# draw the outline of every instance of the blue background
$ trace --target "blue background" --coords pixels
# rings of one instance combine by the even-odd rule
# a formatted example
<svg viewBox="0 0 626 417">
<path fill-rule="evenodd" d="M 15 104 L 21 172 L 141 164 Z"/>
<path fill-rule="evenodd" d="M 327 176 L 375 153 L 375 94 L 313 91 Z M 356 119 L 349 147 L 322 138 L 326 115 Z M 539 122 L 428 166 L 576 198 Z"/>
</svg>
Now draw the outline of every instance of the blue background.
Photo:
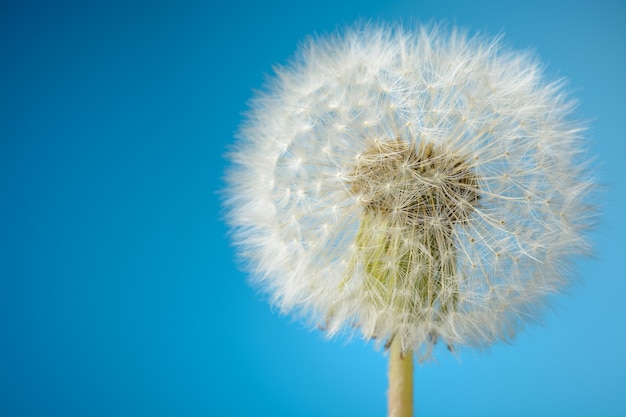
<svg viewBox="0 0 626 417">
<path fill-rule="evenodd" d="M 513 346 L 498 345 L 486 352 L 462 351 L 460 361 L 442 351 L 438 363 L 415 368 L 416 415 L 425 416 L 626 416 L 626 230 L 624 218 L 626 169 L 626 11 L 625 2 L 578 2 L 350 1 L 271 2 L 59 2 L 4 1 L 0 6 L 0 416 L 377 416 L 386 415 L 386 356 L 359 339 L 326 341 L 291 318 L 277 315 L 237 268 L 222 219 L 219 192 L 226 163 L 223 157 L 255 88 L 260 88 L 273 63 L 284 63 L 307 34 L 328 32 L 361 18 L 408 23 L 442 21 L 491 34 L 503 33 L 514 48 L 533 48 L 547 64 L 550 77 L 566 76 L 581 104 L 577 114 L 590 121 L 590 150 L 598 159 L 602 216 L 592 236 L 597 256 L 577 262 L 582 279 L 546 318 L 546 325 L 533 327 L 518 337 Z"/>
</svg>

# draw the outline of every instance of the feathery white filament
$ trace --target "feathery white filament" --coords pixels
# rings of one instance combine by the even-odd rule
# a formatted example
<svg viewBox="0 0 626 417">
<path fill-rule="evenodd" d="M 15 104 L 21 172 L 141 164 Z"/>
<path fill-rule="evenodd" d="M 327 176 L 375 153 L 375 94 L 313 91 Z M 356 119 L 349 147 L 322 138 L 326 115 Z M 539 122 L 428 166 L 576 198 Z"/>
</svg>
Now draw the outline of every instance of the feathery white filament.
<svg viewBox="0 0 626 417">
<path fill-rule="evenodd" d="M 497 41 L 424 27 L 416 35 L 394 28 L 364 25 L 337 36 L 308 41 L 289 65 L 278 69 L 274 81 L 253 102 L 232 158 L 227 205 L 237 244 L 261 287 L 283 311 L 298 311 L 333 335 L 343 329 L 359 328 L 364 337 L 382 341 L 399 336 L 403 350 L 418 350 L 425 359 L 438 338 L 450 345 L 484 346 L 513 336 L 523 323 L 539 317 L 546 295 L 558 292 L 570 278 L 572 257 L 588 250 L 583 234 L 594 214 L 587 200 L 594 183 L 586 172 L 579 125 L 569 120 L 573 104 L 564 95 L 561 83 L 546 83 L 539 64 L 529 54 L 506 50 Z"/>
</svg>

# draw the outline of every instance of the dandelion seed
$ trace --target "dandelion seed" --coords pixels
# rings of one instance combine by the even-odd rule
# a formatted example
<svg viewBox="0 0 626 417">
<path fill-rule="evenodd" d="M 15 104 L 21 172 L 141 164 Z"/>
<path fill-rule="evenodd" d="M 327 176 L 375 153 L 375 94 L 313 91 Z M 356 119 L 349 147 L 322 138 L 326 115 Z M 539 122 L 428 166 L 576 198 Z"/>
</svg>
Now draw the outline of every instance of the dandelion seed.
<svg viewBox="0 0 626 417">
<path fill-rule="evenodd" d="M 570 120 L 573 102 L 565 98 L 562 82 L 546 82 L 539 64 L 530 54 L 507 50 L 497 40 L 422 27 L 415 35 L 397 27 L 362 25 L 335 36 L 308 41 L 288 65 L 277 70 L 280 75 L 253 102 L 232 157 L 227 204 L 235 240 L 257 283 L 282 311 L 300 314 L 331 336 L 343 331 L 359 333 L 401 355 L 415 351 L 421 361 L 432 358 L 433 346 L 440 340 L 452 352 L 463 346 L 484 347 L 501 340 L 510 340 L 525 324 L 539 319 L 548 295 L 560 292 L 571 278 L 572 258 L 589 251 L 583 235 L 594 215 L 588 200 L 594 184 L 586 169 L 580 125 Z"/>
</svg>

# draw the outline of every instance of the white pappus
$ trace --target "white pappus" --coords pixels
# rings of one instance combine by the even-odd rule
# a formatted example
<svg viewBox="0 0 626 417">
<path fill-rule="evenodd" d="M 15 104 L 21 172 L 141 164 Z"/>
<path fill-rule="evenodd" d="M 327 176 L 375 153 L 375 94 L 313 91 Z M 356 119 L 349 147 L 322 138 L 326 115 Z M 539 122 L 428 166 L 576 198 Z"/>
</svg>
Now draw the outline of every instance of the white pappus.
<svg viewBox="0 0 626 417">
<path fill-rule="evenodd" d="M 584 235 L 595 218 L 589 199 L 595 185 L 584 150 L 583 125 L 572 118 L 574 103 L 564 92 L 564 81 L 547 82 L 541 65 L 531 53 L 510 50 L 498 39 L 435 27 L 421 27 L 412 33 L 399 26 L 360 24 L 339 34 L 307 40 L 288 64 L 277 68 L 275 77 L 253 100 L 230 157 L 226 206 L 236 245 L 254 280 L 281 311 L 299 314 L 332 336 L 344 330 L 384 343 L 399 337 L 403 351 L 416 351 L 421 359 L 428 359 L 437 340 L 452 346 L 487 346 L 499 340 L 510 340 L 525 324 L 539 319 L 548 295 L 561 292 L 572 278 L 573 258 L 590 251 Z"/>
</svg>

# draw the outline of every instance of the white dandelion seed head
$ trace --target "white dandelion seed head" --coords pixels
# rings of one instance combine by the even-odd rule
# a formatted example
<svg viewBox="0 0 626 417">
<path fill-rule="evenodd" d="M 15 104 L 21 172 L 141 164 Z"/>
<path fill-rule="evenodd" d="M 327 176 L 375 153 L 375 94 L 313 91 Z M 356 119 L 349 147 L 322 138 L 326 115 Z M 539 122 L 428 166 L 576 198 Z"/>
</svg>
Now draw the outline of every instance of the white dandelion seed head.
<svg viewBox="0 0 626 417">
<path fill-rule="evenodd" d="M 424 27 L 413 34 L 398 27 L 362 25 L 338 35 L 308 41 L 289 64 L 277 69 L 272 83 L 254 99 L 231 158 L 227 207 L 236 242 L 257 283 L 282 311 L 300 314 L 332 336 L 343 330 L 358 329 L 364 338 L 382 342 L 398 336 L 404 351 L 416 351 L 426 360 L 438 339 L 452 346 L 487 346 L 499 340 L 510 340 L 524 324 L 539 318 L 547 296 L 561 291 L 571 278 L 573 258 L 588 251 L 584 233 L 595 215 L 588 200 L 594 184 L 586 168 L 580 124 L 571 120 L 573 102 L 563 93 L 563 82 L 546 82 L 540 64 L 528 53 L 508 50 L 499 40 Z"/>
</svg>

